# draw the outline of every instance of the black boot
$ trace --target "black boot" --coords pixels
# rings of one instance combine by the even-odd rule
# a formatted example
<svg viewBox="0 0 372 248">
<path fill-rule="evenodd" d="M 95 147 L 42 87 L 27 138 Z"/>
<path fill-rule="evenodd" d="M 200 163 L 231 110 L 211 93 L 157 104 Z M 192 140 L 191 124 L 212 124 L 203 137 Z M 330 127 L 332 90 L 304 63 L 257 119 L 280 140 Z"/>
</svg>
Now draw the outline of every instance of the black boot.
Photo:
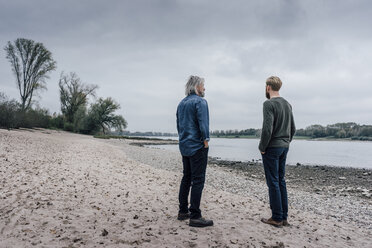
<svg viewBox="0 0 372 248">
<path fill-rule="evenodd" d="M 178 213 L 178 215 L 177 219 L 180 220 L 185 220 L 190 218 L 190 214 L 188 213 Z"/>
<path fill-rule="evenodd" d="M 208 220 L 201 217 L 197 219 L 190 219 L 189 224 L 189 226 L 196 227 L 202 227 L 213 226 L 213 222 L 212 220 Z"/>
</svg>

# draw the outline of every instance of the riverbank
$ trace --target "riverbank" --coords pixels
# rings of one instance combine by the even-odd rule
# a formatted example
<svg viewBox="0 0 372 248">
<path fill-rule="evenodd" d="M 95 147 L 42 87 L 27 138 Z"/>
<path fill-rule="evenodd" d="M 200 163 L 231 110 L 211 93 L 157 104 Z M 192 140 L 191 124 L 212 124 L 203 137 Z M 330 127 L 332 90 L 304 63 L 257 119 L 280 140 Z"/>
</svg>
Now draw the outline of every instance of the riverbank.
<svg viewBox="0 0 372 248">
<path fill-rule="evenodd" d="M 314 192 L 308 192 L 293 186 L 289 187 L 290 207 L 289 220 L 293 226 L 281 228 L 275 228 L 261 223 L 260 218 L 269 216 L 270 212 L 267 200 L 267 188 L 259 174 L 256 179 L 252 173 L 215 164 L 209 164 L 207 171 L 207 180 L 201 207 L 204 216 L 215 220 L 215 226 L 202 229 L 190 228 L 185 221 L 176 221 L 178 205 L 177 196 L 181 173 L 181 161 L 179 153 L 130 145 L 131 140 L 102 140 L 87 136 L 55 131 L 0 130 L 0 233 L 1 247 L 184 247 L 299 247 L 368 247 L 371 243 L 371 217 L 370 200 L 357 196 L 342 196 L 320 195 Z"/>
<path fill-rule="evenodd" d="M 372 197 L 372 169 L 363 168 L 340 167 L 320 165 L 305 165 L 298 163 L 295 165 L 287 165 L 286 170 L 286 179 L 287 183 L 303 189 L 309 192 L 315 192 L 318 194 L 340 194 L 344 196 L 351 195 L 369 199 Z M 217 157 L 209 157 L 209 164 L 228 169 L 233 169 L 238 173 L 240 172 L 251 178 L 257 178 L 264 179 L 263 169 L 261 160 L 253 160 L 249 162 L 222 160 Z M 131 142 L 129 144 L 142 147 L 146 146 L 167 145 L 171 145 L 178 144 L 177 141 L 167 140 L 144 140 L 140 142 L 137 141 Z M 161 149 L 161 146 L 156 147 Z"/>
<path fill-rule="evenodd" d="M 372 210 L 371 206 L 372 202 L 371 196 L 372 190 L 372 170 L 366 169 L 359 169 L 343 167 L 321 166 L 291 165 L 293 166 L 287 166 L 286 176 L 290 200 L 290 205 L 297 209 L 302 209 L 339 221 L 343 221 L 367 228 L 372 230 Z M 243 196 L 253 197 L 268 204 L 268 196 L 264 173 L 261 161 L 259 160 L 249 162 L 231 161 L 221 160 L 210 156 L 208 165 L 210 173 L 208 174 L 207 183 L 218 189 Z M 161 169 L 177 172 L 182 171 L 182 165 L 179 152 L 166 151 L 160 148 L 149 148 L 143 147 L 141 153 L 135 152 L 136 148 L 127 147 L 125 148 L 133 151 L 129 152 L 134 159 Z M 142 144 L 149 145 L 148 141 L 117 141 L 111 140 L 111 142 L 121 146 L 127 144 L 138 146 Z M 151 145 L 160 144 L 167 144 L 167 141 L 154 141 Z"/>
<path fill-rule="evenodd" d="M 298 163 L 297 165 L 286 165 L 286 181 L 288 185 L 296 188 L 300 188 L 305 191 L 310 192 L 314 192 L 318 194 L 330 195 L 355 196 L 367 199 L 371 199 L 372 193 L 372 170 L 368 169 L 364 169 L 341 167 L 318 165 L 302 165 Z M 246 162 L 221 160 L 217 158 L 209 157 L 209 163 L 212 164 L 229 169 L 233 169 L 238 173 L 244 173 L 247 177 L 264 179 L 263 166 L 261 161 Z"/>
</svg>

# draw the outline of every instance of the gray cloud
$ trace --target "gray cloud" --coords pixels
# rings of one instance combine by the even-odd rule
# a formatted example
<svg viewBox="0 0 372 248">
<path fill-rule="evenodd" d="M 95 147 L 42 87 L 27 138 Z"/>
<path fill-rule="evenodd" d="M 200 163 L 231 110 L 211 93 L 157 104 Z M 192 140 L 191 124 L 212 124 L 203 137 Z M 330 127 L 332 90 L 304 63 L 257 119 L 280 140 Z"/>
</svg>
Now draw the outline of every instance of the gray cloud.
<svg viewBox="0 0 372 248">
<path fill-rule="evenodd" d="M 49 108 L 51 112 L 59 112 L 58 78 L 61 71 L 76 71 L 83 81 L 99 85 L 98 96 L 111 96 L 122 105 L 121 113 L 129 122 L 129 130 L 175 131 L 175 113 L 177 105 L 183 96 L 183 88 L 190 73 L 200 75 L 206 78 L 206 98 L 209 102 L 211 117 L 211 129 L 239 129 L 261 126 L 264 95 L 264 82 L 267 77 L 274 74 L 280 76 L 284 83 L 282 93 L 293 105 L 298 126 L 303 127 L 314 123 L 327 124 L 336 122 L 353 121 L 372 125 L 372 100 L 370 96 L 372 74 L 369 69 L 372 59 L 370 20 L 372 5 L 369 1 L 227 1 L 57 1 L 0 1 L 0 45 L 24 36 L 43 43 L 53 54 L 59 66 L 48 82 L 48 91 L 41 92 L 39 101 L 41 106 Z M 3 50 L 0 54 L 0 91 L 4 91 L 10 97 L 18 98 L 13 76 Z"/>
</svg>

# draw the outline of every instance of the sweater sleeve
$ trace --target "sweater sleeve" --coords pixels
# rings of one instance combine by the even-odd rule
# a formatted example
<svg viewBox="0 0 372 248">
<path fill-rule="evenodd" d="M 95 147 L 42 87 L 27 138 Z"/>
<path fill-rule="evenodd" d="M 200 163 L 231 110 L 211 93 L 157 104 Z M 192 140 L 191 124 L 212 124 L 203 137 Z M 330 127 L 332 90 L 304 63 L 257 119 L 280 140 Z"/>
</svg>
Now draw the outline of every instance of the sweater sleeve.
<svg viewBox="0 0 372 248">
<path fill-rule="evenodd" d="M 263 105 L 263 123 L 259 148 L 260 152 L 265 152 L 270 142 L 273 130 L 274 116 L 273 108 L 272 107 L 269 101 L 265 101 Z"/>
<path fill-rule="evenodd" d="M 295 123 L 293 115 L 293 113 L 291 113 L 291 133 L 290 142 L 291 142 L 295 134 L 296 130 Z"/>
</svg>

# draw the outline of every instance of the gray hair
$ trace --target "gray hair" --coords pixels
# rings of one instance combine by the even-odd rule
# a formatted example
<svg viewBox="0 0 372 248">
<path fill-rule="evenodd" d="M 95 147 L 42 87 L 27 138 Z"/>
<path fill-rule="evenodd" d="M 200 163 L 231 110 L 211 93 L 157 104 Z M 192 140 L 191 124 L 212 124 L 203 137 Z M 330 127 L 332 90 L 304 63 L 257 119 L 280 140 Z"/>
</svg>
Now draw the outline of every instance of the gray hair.
<svg viewBox="0 0 372 248">
<path fill-rule="evenodd" d="M 185 86 L 185 95 L 188 96 L 191 94 L 196 93 L 197 93 L 196 88 L 198 86 L 201 84 L 204 84 L 204 78 L 201 78 L 197 76 L 190 76 L 188 81 L 186 85 Z"/>
</svg>

